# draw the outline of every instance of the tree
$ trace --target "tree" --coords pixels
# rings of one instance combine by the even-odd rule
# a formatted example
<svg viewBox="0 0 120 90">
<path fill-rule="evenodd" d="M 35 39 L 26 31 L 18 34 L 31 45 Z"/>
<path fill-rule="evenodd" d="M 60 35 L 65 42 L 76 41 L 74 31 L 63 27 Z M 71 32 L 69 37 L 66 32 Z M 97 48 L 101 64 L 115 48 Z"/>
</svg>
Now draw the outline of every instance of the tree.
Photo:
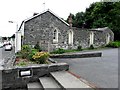
<svg viewBox="0 0 120 90">
<path fill-rule="evenodd" d="M 14 33 L 11 37 L 11 38 L 15 38 L 15 34 Z"/>
<path fill-rule="evenodd" d="M 3 40 L 7 40 L 7 37 L 2 37 Z"/>
<path fill-rule="evenodd" d="M 89 6 L 90 7 L 85 9 L 87 10 L 83 13 L 84 12 L 79 12 L 74 15 L 73 16 L 73 26 L 80 28 L 82 27 L 87 28 L 97 28 L 108 27 L 114 32 L 115 36 L 115 40 L 120 40 L 120 35 L 119 37 L 120 33 L 120 2 L 95 2 L 97 3 L 93 3 Z"/>
</svg>

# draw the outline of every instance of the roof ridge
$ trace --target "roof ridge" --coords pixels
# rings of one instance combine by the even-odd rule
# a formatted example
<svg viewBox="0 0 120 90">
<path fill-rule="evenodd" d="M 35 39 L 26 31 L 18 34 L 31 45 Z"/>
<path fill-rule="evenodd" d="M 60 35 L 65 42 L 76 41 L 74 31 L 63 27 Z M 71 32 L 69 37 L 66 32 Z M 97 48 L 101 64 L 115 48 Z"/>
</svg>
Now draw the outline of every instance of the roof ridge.
<svg viewBox="0 0 120 90">
<path fill-rule="evenodd" d="M 40 15 L 48 11 L 58 18 L 60 20 L 65 24 L 68 26 L 70 25 L 62 19 L 57 15 L 49 9 L 47 9 L 42 12 L 36 15 L 30 17 L 22 21 L 22 22 L 19 29 L 18 30 L 19 32 L 23 24 L 24 23 Z"/>
<path fill-rule="evenodd" d="M 63 22 L 68 26 L 70 25 L 62 19 L 57 15 L 49 9 L 48 9 L 46 10 L 45 10 L 42 12 L 34 16 L 32 16 L 24 20 L 24 22 L 26 22 L 42 14 L 48 11 L 54 15 Z"/>
</svg>

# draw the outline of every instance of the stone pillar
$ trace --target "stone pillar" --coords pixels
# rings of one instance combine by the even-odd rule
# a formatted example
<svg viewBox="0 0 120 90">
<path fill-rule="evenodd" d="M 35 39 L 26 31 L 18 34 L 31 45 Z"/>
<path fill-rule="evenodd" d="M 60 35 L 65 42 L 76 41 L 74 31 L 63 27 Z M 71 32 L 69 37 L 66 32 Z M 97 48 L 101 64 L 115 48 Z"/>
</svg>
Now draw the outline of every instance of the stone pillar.
<svg viewBox="0 0 120 90">
<path fill-rule="evenodd" d="M 68 17 L 68 22 L 70 26 L 71 29 L 72 27 L 72 15 L 71 13 Z"/>
<path fill-rule="evenodd" d="M 21 32 L 19 30 L 17 33 L 16 31 L 15 40 L 15 53 L 16 53 L 21 50 Z"/>
</svg>

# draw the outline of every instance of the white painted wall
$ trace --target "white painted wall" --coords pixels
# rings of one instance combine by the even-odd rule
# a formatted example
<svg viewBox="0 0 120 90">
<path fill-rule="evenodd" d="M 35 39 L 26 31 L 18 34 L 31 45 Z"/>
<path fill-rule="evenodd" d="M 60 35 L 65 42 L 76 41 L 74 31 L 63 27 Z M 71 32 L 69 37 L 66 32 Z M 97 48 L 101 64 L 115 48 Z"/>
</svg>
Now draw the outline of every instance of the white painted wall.
<svg viewBox="0 0 120 90">
<path fill-rule="evenodd" d="M 24 23 L 23 23 L 20 29 L 22 37 L 23 35 L 24 37 Z"/>
<path fill-rule="evenodd" d="M 16 36 L 15 41 L 15 53 L 16 53 L 21 50 L 21 32 L 19 31 L 17 32 L 16 32 L 15 36 L 16 34 L 15 38 Z"/>
</svg>

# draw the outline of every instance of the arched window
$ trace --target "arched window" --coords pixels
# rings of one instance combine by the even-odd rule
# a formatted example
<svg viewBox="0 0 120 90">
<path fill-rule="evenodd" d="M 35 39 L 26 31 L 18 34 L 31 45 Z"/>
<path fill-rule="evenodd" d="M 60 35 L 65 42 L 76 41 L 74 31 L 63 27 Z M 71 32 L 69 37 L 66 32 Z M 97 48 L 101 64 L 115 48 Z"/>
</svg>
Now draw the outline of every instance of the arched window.
<svg viewBox="0 0 120 90">
<path fill-rule="evenodd" d="M 90 45 L 94 44 L 94 33 L 92 31 L 90 34 Z"/>
<path fill-rule="evenodd" d="M 70 30 L 68 36 L 69 34 L 69 44 L 73 44 L 73 32 L 71 31 Z"/>
<path fill-rule="evenodd" d="M 58 30 L 55 29 L 53 32 L 53 43 L 57 43 L 58 41 Z"/>
<path fill-rule="evenodd" d="M 110 36 L 109 32 L 106 36 L 106 43 L 107 45 L 110 41 Z"/>
<path fill-rule="evenodd" d="M 53 39 L 56 39 L 57 37 L 57 30 L 54 30 L 53 35 Z"/>
</svg>

